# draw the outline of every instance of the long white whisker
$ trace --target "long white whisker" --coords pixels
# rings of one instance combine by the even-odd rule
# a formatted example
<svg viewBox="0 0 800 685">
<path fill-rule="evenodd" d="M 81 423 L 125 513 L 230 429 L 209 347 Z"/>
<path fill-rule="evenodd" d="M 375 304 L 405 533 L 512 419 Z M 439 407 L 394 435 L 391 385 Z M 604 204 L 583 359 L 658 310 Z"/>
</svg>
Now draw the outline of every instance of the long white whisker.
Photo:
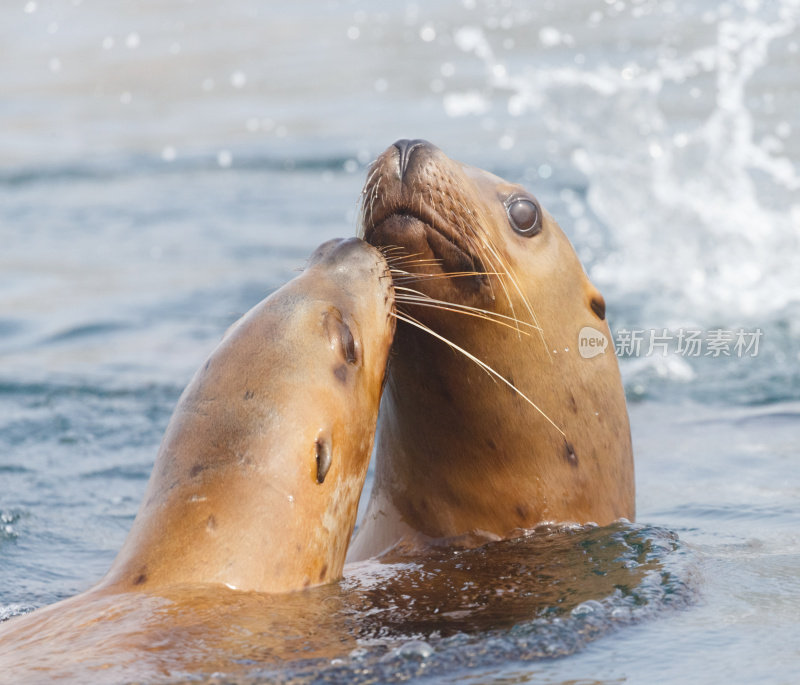
<svg viewBox="0 0 800 685">
<path fill-rule="evenodd" d="M 566 441 L 566 434 L 549 416 L 513 384 L 487 364 L 469 352 L 434 331 L 409 315 L 393 312 L 392 315 L 399 320 L 404 321 L 430 334 L 443 342 L 452 348 L 462 353 L 490 375 L 501 381 L 521 397 L 529 404 L 561 434 Z"/>
</svg>

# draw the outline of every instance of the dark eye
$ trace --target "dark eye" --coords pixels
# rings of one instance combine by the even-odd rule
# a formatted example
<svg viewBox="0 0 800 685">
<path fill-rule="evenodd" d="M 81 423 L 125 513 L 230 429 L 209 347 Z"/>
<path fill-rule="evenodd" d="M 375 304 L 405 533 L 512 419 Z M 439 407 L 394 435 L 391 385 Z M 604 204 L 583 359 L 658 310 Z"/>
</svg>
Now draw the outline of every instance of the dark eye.
<svg viewBox="0 0 800 685">
<path fill-rule="evenodd" d="M 520 234 L 526 236 L 531 236 L 540 232 L 541 228 L 540 217 L 538 208 L 536 204 L 530 200 L 526 199 L 513 199 L 507 206 L 507 214 L 513 229 Z"/>
</svg>

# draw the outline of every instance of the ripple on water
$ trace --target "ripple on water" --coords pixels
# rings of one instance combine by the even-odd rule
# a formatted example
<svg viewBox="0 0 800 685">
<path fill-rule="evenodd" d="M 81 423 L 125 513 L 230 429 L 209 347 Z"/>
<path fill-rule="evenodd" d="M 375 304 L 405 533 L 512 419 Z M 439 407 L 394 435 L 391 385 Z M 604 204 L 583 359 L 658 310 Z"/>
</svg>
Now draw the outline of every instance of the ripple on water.
<svg viewBox="0 0 800 685">
<path fill-rule="evenodd" d="M 434 549 L 423 557 L 407 558 L 401 553 L 391 558 L 354 565 L 343 582 L 344 612 L 350 616 L 362 646 L 333 661 L 307 660 L 273 670 L 258 670 L 257 677 L 280 681 L 349 682 L 399 681 L 424 675 L 451 674 L 473 667 L 545 659 L 571 654 L 612 630 L 691 603 L 695 594 L 691 556 L 674 533 L 660 528 L 622 522 L 611 526 L 539 530 L 517 539 L 494 542 L 475 549 Z"/>
</svg>

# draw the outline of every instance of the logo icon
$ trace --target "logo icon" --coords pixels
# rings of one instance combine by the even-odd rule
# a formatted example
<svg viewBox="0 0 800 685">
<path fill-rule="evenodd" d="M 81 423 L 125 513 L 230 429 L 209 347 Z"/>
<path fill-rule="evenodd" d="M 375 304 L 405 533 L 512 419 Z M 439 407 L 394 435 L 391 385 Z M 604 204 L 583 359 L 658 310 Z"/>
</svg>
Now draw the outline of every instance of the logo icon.
<svg viewBox="0 0 800 685">
<path fill-rule="evenodd" d="M 580 330 L 578 338 L 578 349 L 581 356 L 586 359 L 592 358 L 601 354 L 604 354 L 608 346 L 608 340 L 605 334 L 591 327 L 586 326 Z"/>
</svg>

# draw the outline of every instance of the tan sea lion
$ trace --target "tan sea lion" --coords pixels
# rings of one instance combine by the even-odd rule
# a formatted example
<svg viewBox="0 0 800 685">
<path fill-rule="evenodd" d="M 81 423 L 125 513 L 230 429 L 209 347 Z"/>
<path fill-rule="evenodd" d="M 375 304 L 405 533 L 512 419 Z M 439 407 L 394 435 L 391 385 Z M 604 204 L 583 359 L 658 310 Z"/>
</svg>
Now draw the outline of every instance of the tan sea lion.
<svg viewBox="0 0 800 685">
<path fill-rule="evenodd" d="M 200 606 L 231 605 L 230 590 L 278 594 L 340 579 L 372 446 L 387 357 L 394 329 L 392 283 L 385 260 L 376 249 L 354 238 L 328 242 L 318 248 L 303 272 L 251 310 L 232 326 L 182 394 L 165 434 L 140 509 L 128 537 L 107 575 L 92 590 L 0 626 L 0 672 L 52 679 L 86 660 L 98 668 L 112 668 L 110 680 L 131 678 L 142 655 L 152 653 L 174 667 L 187 657 L 158 645 L 163 638 L 191 627 L 204 636 L 209 628 L 192 624 Z M 133 672 L 112 670 L 130 659 Z"/>
<path fill-rule="evenodd" d="M 476 534 L 482 540 L 508 536 L 512 531 L 546 522 L 606 523 L 634 516 L 634 471 L 627 410 L 613 345 L 598 355 L 596 347 L 579 354 L 579 345 L 611 341 L 603 298 L 589 280 L 565 234 L 531 193 L 490 173 L 449 159 L 441 150 L 423 140 L 401 140 L 386 150 L 371 167 L 363 193 L 360 235 L 390 256 L 403 323 L 398 325 L 379 420 L 375 452 L 376 476 L 366 515 L 348 554 L 349 561 L 376 555 L 400 543 L 417 544 L 427 539 Z"/>
</svg>

